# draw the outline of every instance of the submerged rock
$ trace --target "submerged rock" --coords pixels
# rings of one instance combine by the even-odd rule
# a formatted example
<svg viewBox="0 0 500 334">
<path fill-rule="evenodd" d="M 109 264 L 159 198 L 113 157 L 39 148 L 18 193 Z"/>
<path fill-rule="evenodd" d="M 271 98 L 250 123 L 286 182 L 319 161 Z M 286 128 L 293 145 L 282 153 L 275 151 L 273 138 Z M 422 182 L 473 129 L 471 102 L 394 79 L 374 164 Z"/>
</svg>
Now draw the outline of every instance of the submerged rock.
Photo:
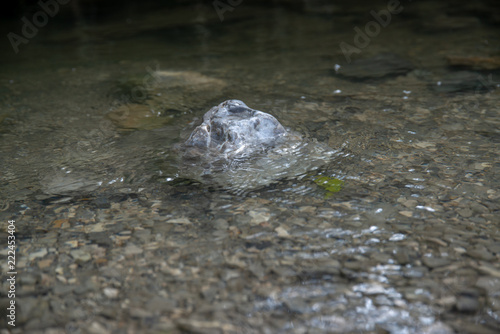
<svg viewBox="0 0 500 334">
<path fill-rule="evenodd" d="M 449 65 L 454 66 L 468 68 L 475 70 L 495 70 L 500 69 L 500 57 L 467 56 L 456 56 L 450 55 L 446 57 Z"/>
<path fill-rule="evenodd" d="M 292 178 L 299 179 L 305 176 L 309 172 L 326 164 L 338 151 L 321 144 L 314 140 L 307 140 L 298 134 L 282 126 L 278 120 L 270 114 L 250 108 L 240 100 L 228 100 L 212 108 L 204 115 L 202 124 L 195 128 L 187 140 L 182 144 L 178 145 L 179 157 L 179 169 L 181 177 L 230 189 L 238 192 L 258 188 L 272 183 L 284 178 Z"/>
<path fill-rule="evenodd" d="M 395 76 L 404 74 L 414 69 L 413 64 L 406 60 L 392 53 L 382 53 L 370 58 L 364 59 L 356 60 L 349 64 L 340 67 L 337 72 L 338 75 L 351 79 L 365 80 L 366 79 L 376 79 L 388 76 Z"/>
<path fill-rule="evenodd" d="M 450 93 L 468 91 L 481 92 L 490 91 L 495 89 L 495 82 L 489 77 L 484 76 L 477 72 L 467 71 L 458 71 L 449 73 L 436 83 L 431 85 L 435 92 L 444 93 Z"/>
<path fill-rule="evenodd" d="M 115 97 L 117 105 L 106 115 L 120 130 L 149 130 L 163 127 L 169 124 L 177 117 L 189 112 L 193 108 L 201 107 L 206 101 L 218 97 L 227 84 L 222 80 L 206 76 L 200 73 L 192 71 L 162 71 L 158 70 L 150 73 L 142 78 L 128 79 L 116 85 L 109 94 Z"/>
<path fill-rule="evenodd" d="M 80 175 L 61 173 L 48 173 L 41 181 L 42 191 L 47 194 L 52 195 L 65 195 L 69 196 L 87 194 L 97 189 L 99 185 L 97 180 L 95 180 L 95 175 L 84 174 Z"/>
</svg>

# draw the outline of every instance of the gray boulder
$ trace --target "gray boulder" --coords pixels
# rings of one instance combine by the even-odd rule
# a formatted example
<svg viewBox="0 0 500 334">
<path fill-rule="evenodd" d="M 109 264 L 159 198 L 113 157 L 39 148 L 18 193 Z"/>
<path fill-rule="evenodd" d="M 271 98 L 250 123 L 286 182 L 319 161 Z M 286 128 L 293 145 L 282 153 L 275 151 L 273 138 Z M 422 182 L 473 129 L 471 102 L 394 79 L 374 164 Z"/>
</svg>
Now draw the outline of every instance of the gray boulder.
<svg viewBox="0 0 500 334">
<path fill-rule="evenodd" d="M 276 118 L 267 113 L 249 108 L 244 102 L 237 100 L 227 100 L 209 110 L 203 117 L 203 123 L 196 128 L 185 143 L 186 147 L 194 147 L 223 155 L 225 157 L 235 157 L 248 156 L 273 146 L 284 138 L 287 134 L 285 128 L 280 124 Z"/>
</svg>

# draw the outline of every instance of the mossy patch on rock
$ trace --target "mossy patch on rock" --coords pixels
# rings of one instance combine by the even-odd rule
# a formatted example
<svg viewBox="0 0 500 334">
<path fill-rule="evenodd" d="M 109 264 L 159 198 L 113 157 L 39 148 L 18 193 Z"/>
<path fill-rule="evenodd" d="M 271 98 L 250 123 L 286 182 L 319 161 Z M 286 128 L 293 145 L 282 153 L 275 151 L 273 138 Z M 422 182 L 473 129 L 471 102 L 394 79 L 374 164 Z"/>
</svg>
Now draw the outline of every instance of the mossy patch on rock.
<svg viewBox="0 0 500 334">
<path fill-rule="evenodd" d="M 313 182 L 326 191 L 325 197 L 327 198 L 331 196 L 335 193 L 340 191 L 344 185 L 344 181 L 338 179 L 333 177 L 323 176 L 318 176 L 313 178 Z"/>
</svg>

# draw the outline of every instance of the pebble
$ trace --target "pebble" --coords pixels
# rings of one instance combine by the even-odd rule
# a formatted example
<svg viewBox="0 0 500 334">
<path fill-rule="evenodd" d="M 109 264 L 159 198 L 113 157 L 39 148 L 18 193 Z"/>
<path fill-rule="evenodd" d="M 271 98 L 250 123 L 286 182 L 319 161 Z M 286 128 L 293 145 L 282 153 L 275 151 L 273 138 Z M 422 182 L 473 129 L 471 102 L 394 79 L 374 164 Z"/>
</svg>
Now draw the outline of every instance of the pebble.
<svg viewBox="0 0 500 334">
<path fill-rule="evenodd" d="M 337 72 L 338 75 L 348 78 L 355 79 L 367 79 L 380 78 L 388 76 L 393 76 L 405 74 L 415 67 L 408 61 L 392 53 L 382 53 L 370 58 L 354 60 L 352 63 L 343 65 L 340 68 Z"/>
<path fill-rule="evenodd" d="M 458 298 L 457 297 L 456 307 L 459 312 L 468 313 L 472 313 L 476 312 L 479 308 L 479 302 L 477 296 L 473 294 L 460 294 Z"/>
<path fill-rule="evenodd" d="M 292 220 L 291 218 L 290 224 L 300 226 L 305 226 L 306 224 L 306 220 L 303 218 L 293 218 Z"/>
<path fill-rule="evenodd" d="M 29 261 L 31 261 L 38 258 L 41 258 L 48 254 L 48 252 L 46 248 L 42 248 L 35 252 L 33 252 L 28 255 Z"/>
<path fill-rule="evenodd" d="M 75 287 L 76 286 L 64 284 L 56 284 L 53 288 L 52 290 L 55 295 L 60 295 L 65 296 L 63 295 L 68 295 L 74 291 Z"/>
<path fill-rule="evenodd" d="M 445 57 L 450 65 L 455 66 L 467 67 L 474 70 L 487 70 L 500 69 L 500 57 L 495 57 L 473 56 L 460 56 L 450 55 Z"/>
<path fill-rule="evenodd" d="M 87 329 L 88 333 L 91 334 L 108 334 L 112 332 L 108 330 L 107 330 L 105 326 L 102 324 L 96 321 L 93 321 Z"/>
<path fill-rule="evenodd" d="M 286 229 L 282 226 L 280 226 L 275 229 L 275 230 L 277 233 L 278 237 L 286 238 L 290 237 L 290 235 Z"/>
<path fill-rule="evenodd" d="M 188 225 L 193 223 L 187 218 L 183 217 L 182 217 L 180 218 L 175 218 L 167 220 L 166 223 L 175 224 L 179 224 Z"/>
<path fill-rule="evenodd" d="M 141 254 L 143 253 L 143 249 L 135 245 L 135 244 L 130 243 L 124 248 L 123 253 L 126 255 L 136 255 Z"/>
<path fill-rule="evenodd" d="M 461 215 L 461 216 L 465 218 L 469 218 L 473 215 L 473 211 L 472 210 L 468 208 L 463 208 L 465 209 L 460 209 L 456 211 Z"/>
<path fill-rule="evenodd" d="M 449 309 L 456 305 L 457 301 L 456 297 L 454 296 L 445 296 L 437 300 L 436 301 L 437 304 L 446 308 Z"/>
<path fill-rule="evenodd" d="M 46 259 L 42 260 L 39 260 L 37 264 L 40 269 L 42 269 L 50 267 L 54 260 L 55 259 Z"/>
<path fill-rule="evenodd" d="M 403 271 L 403 273 L 404 277 L 413 278 L 419 278 L 423 277 L 428 273 L 428 269 L 424 267 L 406 267 Z"/>
<path fill-rule="evenodd" d="M 454 334 L 455 332 L 451 327 L 441 322 L 437 322 L 433 324 L 422 329 L 422 330 L 421 334 Z"/>
<path fill-rule="evenodd" d="M 229 226 L 227 220 L 220 218 L 219 218 L 214 221 L 214 227 L 217 229 L 222 230 L 226 230 Z"/>
<path fill-rule="evenodd" d="M 113 299 L 118 297 L 119 295 L 119 290 L 114 288 L 113 288 L 108 287 L 103 289 L 103 292 L 106 297 Z"/>
<path fill-rule="evenodd" d="M 71 248 L 76 248 L 80 245 L 79 244 L 78 240 L 70 240 L 63 243 Z"/>
<path fill-rule="evenodd" d="M 75 262 L 79 263 L 79 264 L 87 262 L 91 260 L 91 255 L 87 252 L 81 249 L 70 250 L 70 255 L 74 258 Z"/>
<path fill-rule="evenodd" d="M 432 87 L 436 92 L 451 93 L 463 91 L 484 91 L 489 88 L 493 87 L 493 83 L 485 81 L 480 81 L 480 74 L 476 72 L 466 71 L 460 71 L 456 72 L 451 72 L 436 81 L 440 84 L 433 83 Z"/>
<path fill-rule="evenodd" d="M 475 286 L 485 289 L 488 293 L 492 295 L 496 294 L 500 294 L 500 278 L 498 277 L 483 276 L 478 279 Z"/>
<path fill-rule="evenodd" d="M 496 257 L 491 253 L 483 246 L 477 246 L 475 247 L 467 250 L 467 254 L 472 257 L 481 260 L 488 261 L 492 261 Z"/>
<path fill-rule="evenodd" d="M 410 256 L 407 250 L 401 247 L 394 250 L 393 253 L 396 260 L 399 264 L 404 265 L 410 263 Z"/>
<path fill-rule="evenodd" d="M 271 216 L 271 215 L 268 210 L 264 209 L 259 209 L 261 210 L 252 210 L 248 212 L 248 214 L 251 218 L 251 224 L 256 225 L 264 222 L 268 222 L 270 220 Z"/>
<path fill-rule="evenodd" d="M 166 297 L 159 296 L 155 296 L 149 300 L 146 306 L 147 310 L 153 312 L 158 312 L 162 313 L 174 311 L 176 308 L 176 302 L 170 298 Z"/>
<path fill-rule="evenodd" d="M 406 217 L 412 217 L 413 215 L 413 211 L 399 211 L 399 215 L 400 214 Z"/>
<path fill-rule="evenodd" d="M 96 190 L 98 187 L 98 183 L 96 175 L 81 175 L 62 173 L 56 172 L 51 175 L 47 175 L 41 182 L 44 193 L 51 195 L 65 195 L 82 194 L 90 192 Z"/>
<path fill-rule="evenodd" d="M 425 256 L 421 258 L 423 264 L 432 269 L 435 268 L 445 266 L 450 264 L 451 263 L 450 259 L 446 258 L 438 257 L 440 258 L 434 257 L 429 257 Z"/>
</svg>

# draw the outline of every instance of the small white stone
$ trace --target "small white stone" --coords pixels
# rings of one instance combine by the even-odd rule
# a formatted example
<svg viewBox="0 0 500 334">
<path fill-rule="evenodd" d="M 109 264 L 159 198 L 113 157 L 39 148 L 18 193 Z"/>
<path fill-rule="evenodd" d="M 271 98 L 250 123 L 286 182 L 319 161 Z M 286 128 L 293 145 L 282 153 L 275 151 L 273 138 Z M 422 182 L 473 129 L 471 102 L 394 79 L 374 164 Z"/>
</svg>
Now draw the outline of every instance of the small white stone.
<svg viewBox="0 0 500 334">
<path fill-rule="evenodd" d="M 117 298 L 119 294 L 119 290 L 114 288 L 106 287 L 108 288 L 104 288 L 103 291 L 104 295 L 109 298 Z"/>
<path fill-rule="evenodd" d="M 275 229 L 275 230 L 277 233 L 279 237 L 283 237 L 285 238 L 290 236 L 290 235 L 286 229 L 281 226 L 280 226 Z"/>
<path fill-rule="evenodd" d="M 134 244 L 129 244 L 125 247 L 124 252 L 124 254 L 127 255 L 137 255 L 143 253 L 143 249 L 142 249 Z"/>
<path fill-rule="evenodd" d="M 70 251 L 70 255 L 74 258 L 75 261 L 84 262 L 91 260 L 91 255 L 88 253 L 80 249 L 77 249 Z"/>
<path fill-rule="evenodd" d="M 171 219 L 167 221 L 166 222 L 166 223 L 179 224 L 192 224 L 192 222 L 187 218 L 183 217 L 181 218 L 177 218 Z"/>
<path fill-rule="evenodd" d="M 400 214 L 407 217 L 411 217 L 413 216 L 413 212 L 411 211 L 399 211 L 399 215 Z"/>
<path fill-rule="evenodd" d="M 39 258 L 43 257 L 48 253 L 46 248 L 43 248 L 39 250 L 36 252 L 32 252 L 34 253 L 29 254 L 29 261 L 31 261 L 37 258 Z"/>
</svg>

